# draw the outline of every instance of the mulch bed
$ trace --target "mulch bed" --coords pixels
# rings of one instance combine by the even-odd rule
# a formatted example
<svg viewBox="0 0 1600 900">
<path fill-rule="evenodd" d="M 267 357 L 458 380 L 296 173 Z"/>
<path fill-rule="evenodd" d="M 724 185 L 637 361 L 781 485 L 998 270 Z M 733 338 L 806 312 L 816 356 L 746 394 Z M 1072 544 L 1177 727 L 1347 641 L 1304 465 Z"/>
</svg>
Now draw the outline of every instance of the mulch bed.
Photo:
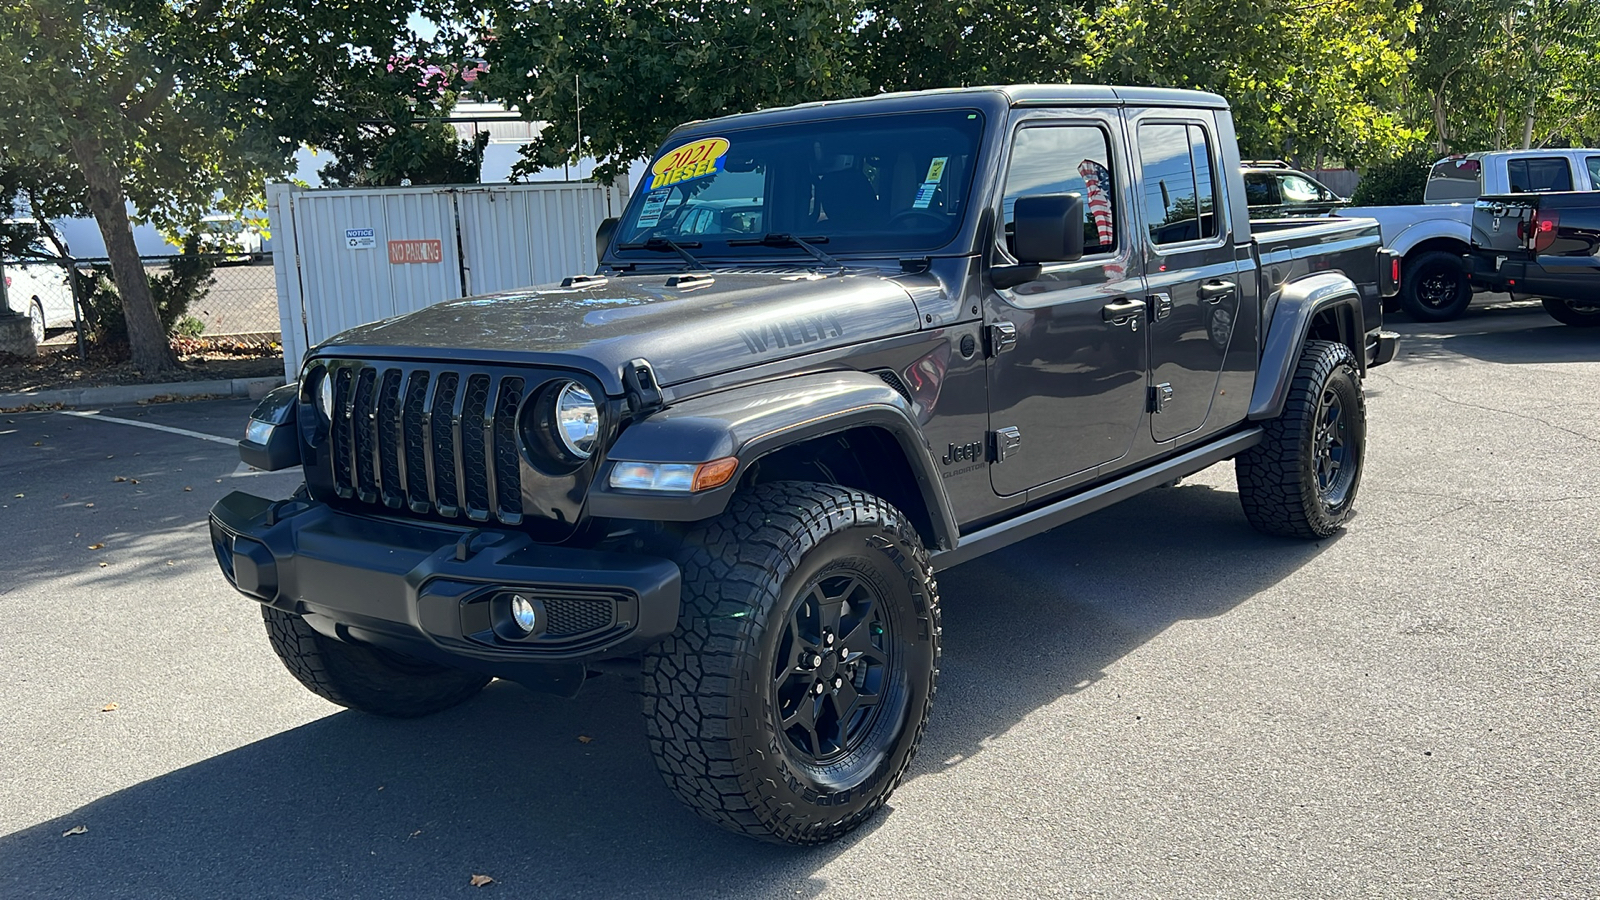
<svg viewBox="0 0 1600 900">
<path fill-rule="evenodd" d="M 46 352 L 32 358 L 0 354 L 0 393 L 10 393 L 100 386 L 211 380 L 280 375 L 283 370 L 282 350 L 275 341 L 261 338 L 174 339 L 174 348 L 179 354 L 180 370 L 149 377 L 133 367 L 124 354 L 112 354 L 91 349 L 87 360 L 80 360 L 75 346 L 45 346 Z"/>
</svg>

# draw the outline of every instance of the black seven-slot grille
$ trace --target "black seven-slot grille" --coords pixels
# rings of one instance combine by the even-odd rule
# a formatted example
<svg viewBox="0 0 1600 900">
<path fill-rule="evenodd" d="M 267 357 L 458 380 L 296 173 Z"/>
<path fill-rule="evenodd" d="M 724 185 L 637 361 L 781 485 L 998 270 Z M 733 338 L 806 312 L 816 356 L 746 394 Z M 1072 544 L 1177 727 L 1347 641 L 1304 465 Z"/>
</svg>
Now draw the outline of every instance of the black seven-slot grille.
<svg viewBox="0 0 1600 900">
<path fill-rule="evenodd" d="M 340 497 L 412 512 L 516 525 L 523 520 L 521 481 L 516 420 L 527 387 L 523 376 L 459 370 L 445 367 L 338 361 L 329 364 L 328 374 L 333 380 L 333 412 L 330 433 L 334 486 Z"/>
</svg>

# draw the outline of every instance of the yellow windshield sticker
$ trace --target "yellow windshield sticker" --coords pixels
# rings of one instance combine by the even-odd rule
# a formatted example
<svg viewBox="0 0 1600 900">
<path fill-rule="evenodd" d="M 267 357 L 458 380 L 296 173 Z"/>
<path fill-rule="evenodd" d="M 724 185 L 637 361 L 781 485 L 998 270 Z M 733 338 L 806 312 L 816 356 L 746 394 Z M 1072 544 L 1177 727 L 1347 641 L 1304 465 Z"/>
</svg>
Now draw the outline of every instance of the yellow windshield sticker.
<svg viewBox="0 0 1600 900">
<path fill-rule="evenodd" d="M 687 143 L 664 155 L 653 164 L 650 188 L 655 189 L 713 174 L 720 170 L 722 161 L 730 145 L 727 139 L 720 137 L 709 137 Z"/>
</svg>

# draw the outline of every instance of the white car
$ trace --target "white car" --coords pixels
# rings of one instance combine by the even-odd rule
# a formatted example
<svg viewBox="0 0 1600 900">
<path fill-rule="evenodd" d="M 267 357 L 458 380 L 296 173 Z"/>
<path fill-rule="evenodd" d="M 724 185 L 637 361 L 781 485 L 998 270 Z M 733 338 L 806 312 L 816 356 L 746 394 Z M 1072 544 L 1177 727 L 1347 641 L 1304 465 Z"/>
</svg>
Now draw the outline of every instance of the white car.
<svg viewBox="0 0 1600 900">
<path fill-rule="evenodd" d="M 45 241 L 34 241 L 29 250 L 38 257 L 20 261 L 9 261 L 0 266 L 4 274 L 6 304 L 12 311 L 29 316 L 36 343 L 45 340 L 46 328 L 72 327 L 76 319 L 71 286 L 66 269 L 53 249 Z M 9 220 L 7 225 L 27 225 L 29 220 Z"/>
<path fill-rule="evenodd" d="M 1423 321 L 1443 321 L 1461 316 L 1473 299 L 1466 257 L 1470 250 L 1470 236 L 1474 202 L 1481 195 L 1559 191 L 1591 191 L 1600 188 L 1600 149 L 1545 149 L 1487 152 L 1448 157 L 1435 163 L 1427 180 L 1423 206 L 1348 207 L 1332 215 L 1377 220 L 1385 247 L 1402 255 L 1402 287 L 1397 301 L 1413 318 Z"/>
<path fill-rule="evenodd" d="M 196 230 L 202 252 L 227 255 L 230 259 L 252 263 L 259 261 L 263 254 L 263 241 L 261 233 L 235 216 L 219 214 L 204 217 Z"/>
</svg>

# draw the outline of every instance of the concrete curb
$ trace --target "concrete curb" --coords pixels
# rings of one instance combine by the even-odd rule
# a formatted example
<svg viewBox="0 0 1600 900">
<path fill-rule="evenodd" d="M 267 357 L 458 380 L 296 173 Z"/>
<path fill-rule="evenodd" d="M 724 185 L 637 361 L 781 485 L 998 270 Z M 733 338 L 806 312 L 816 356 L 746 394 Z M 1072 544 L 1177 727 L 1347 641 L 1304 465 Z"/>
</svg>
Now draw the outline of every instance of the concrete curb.
<svg viewBox="0 0 1600 900">
<path fill-rule="evenodd" d="M 285 383 L 281 376 L 133 385 L 125 385 L 0 394 L 0 410 L 15 411 L 33 408 L 76 407 L 101 407 L 142 402 L 160 398 L 165 402 L 221 396 L 259 399 L 271 390 Z"/>
</svg>

